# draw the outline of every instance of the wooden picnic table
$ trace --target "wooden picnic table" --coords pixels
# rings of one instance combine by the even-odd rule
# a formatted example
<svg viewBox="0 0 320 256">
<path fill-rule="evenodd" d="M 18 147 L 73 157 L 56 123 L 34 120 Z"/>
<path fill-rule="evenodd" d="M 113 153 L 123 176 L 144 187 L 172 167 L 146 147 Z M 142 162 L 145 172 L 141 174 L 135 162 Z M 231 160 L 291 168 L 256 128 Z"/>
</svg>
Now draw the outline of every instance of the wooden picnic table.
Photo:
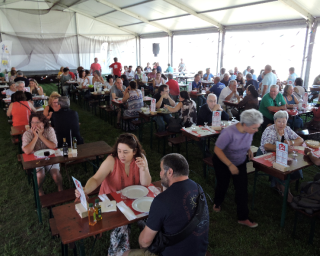
<svg viewBox="0 0 320 256">
<path fill-rule="evenodd" d="M 33 96 L 32 99 L 32 101 L 43 100 L 47 100 L 50 98 L 47 96 L 43 96 L 45 97 L 39 96 Z M 9 98 L 3 98 L 2 100 L 6 103 L 11 103 L 11 97 Z"/>
<path fill-rule="evenodd" d="M 286 214 L 287 198 L 288 191 L 291 177 L 291 175 L 293 172 L 307 167 L 313 165 L 313 164 L 308 157 L 298 153 L 296 159 L 297 160 L 293 160 L 289 167 L 288 171 L 284 172 L 283 172 L 272 167 L 269 167 L 257 161 L 257 159 L 253 158 L 252 160 L 255 170 L 254 185 L 253 190 L 252 209 L 254 209 L 254 204 L 256 185 L 257 180 L 258 176 L 263 176 L 268 175 L 274 177 L 279 181 L 281 182 L 281 184 L 285 186 L 284 195 L 282 204 L 281 223 L 280 222 L 281 227 L 284 227 Z M 292 154 L 288 154 L 288 158 L 289 157 L 293 158 Z M 263 172 L 263 174 L 259 174 L 259 172 Z"/>
<path fill-rule="evenodd" d="M 75 242 L 80 241 L 80 255 L 85 255 L 85 249 L 83 245 L 83 239 L 100 234 L 107 231 L 112 230 L 118 227 L 130 224 L 138 221 L 147 218 L 147 216 L 142 217 L 129 221 L 121 211 L 117 207 L 117 211 L 114 212 L 102 213 L 102 220 L 98 222 L 93 226 L 89 226 L 88 219 L 87 217 L 81 218 L 75 209 L 75 202 L 55 207 L 52 210 L 54 217 L 55 224 L 61 240 L 62 249 L 62 255 L 65 255 L 65 253 L 68 249 L 68 244 Z M 153 182 L 154 186 L 162 188 L 161 181 Z M 94 203 L 96 198 L 100 201 L 99 197 L 89 198 L 88 203 Z M 107 194 L 110 200 L 114 200 L 111 194 Z"/>
<path fill-rule="evenodd" d="M 37 208 L 38 219 L 40 223 L 42 223 L 41 208 L 38 191 L 38 185 L 37 181 L 36 168 L 56 164 L 63 164 L 81 160 L 89 159 L 95 156 L 98 163 L 98 156 L 105 155 L 111 153 L 112 149 L 106 142 L 102 141 L 95 142 L 87 143 L 78 145 L 77 150 L 77 156 L 71 158 L 60 156 L 55 157 L 51 157 L 48 161 L 43 158 L 39 159 L 25 162 L 22 154 L 21 157 L 21 162 L 24 170 L 28 170 L 32 169 L 33 179 L 33 186 L 36 206 Z"/>
</svg>

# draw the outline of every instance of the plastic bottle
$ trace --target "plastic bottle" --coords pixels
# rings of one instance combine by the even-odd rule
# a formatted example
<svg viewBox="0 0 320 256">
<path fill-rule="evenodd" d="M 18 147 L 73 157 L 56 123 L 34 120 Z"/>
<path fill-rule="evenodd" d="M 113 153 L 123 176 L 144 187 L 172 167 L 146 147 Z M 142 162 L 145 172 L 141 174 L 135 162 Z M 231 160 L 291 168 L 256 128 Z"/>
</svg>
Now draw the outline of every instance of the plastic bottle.
<svg viewBox="0 0 320 256">
<path fill-rule="evenodd" d="M 99 204 L 99 199 L 96 199 L 95 202 L 95 207 L 94 205 L 96 215 L 96 219 L 97 221 L 101 221 L 102 220 L 101 207 Z"/>
<path fill-rule="evenodd" d="M 142 97 L 144 97 L 145 96 L 144 87 L 141 87 Z"/>
<path fill-rule="evenodd" d="M 5 81 L 9 81 L 8 74 L 6 71 L 5 77 Z"/>
<path fill-rule="evenodd" d="M 90 226 L 94 226 L 97 223 L 96 216 L 95 208 L 93 207 L 93 203 L 90 203 L 89 205 L 88 214 L 89 224 Z"/>
</svg>

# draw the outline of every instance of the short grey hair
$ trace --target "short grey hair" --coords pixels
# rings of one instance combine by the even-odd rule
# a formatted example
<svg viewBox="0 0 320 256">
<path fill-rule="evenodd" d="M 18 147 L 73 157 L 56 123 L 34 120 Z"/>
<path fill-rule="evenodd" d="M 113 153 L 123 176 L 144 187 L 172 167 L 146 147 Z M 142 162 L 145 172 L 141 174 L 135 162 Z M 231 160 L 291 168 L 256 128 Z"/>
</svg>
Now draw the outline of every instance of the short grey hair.
<svg viewBox="0 0 320 256">
<path fill-rule="evenodd" d="M 288 114 L 288 112 L 287 111 L 283 111 L 281 110 L 275 113 L 273 119 L 274 117 L 274 121 L 276 121 L 276 119 L 281 118 L 285 118 L 287 121 L 289 117 Z"/>
<path fill-rule="evenodd" d="M 16 84 L 16 86 L 19 86 L 21 84 L 25 85 L 25 82 L 23 81 L 17 81 Z"/>
<path fill-rule="evenodd" d="M 246 76 L 246 77 L 251 79 L 252 78 L 252 74 L 250 73 L 249 72 Z"/>
<path fill-rule="evenodd" d="M 217 96 L 213 93 L 209 93 L 207 97 L 208 100 L 210 96 L 213 97 L 214 96 L 217 100 Z"/>
<path fill-rule="evenodd" d="M 231 75 L 227 72 L 225 74 L 224 72 L 224 77 L 229 76 Z"/>
<path fill-rule="evenodd" d="M 23 72 L 21 71 L 20 71 L 16 73 L 18 74 L 16 75 L 20 75 L 23 76 Z"/>
<path fill-rule="evenodd" d="M 232 85 L 231 84 L 231 83 L 235 83 L 237 86 L 237 81 L 235 80 L 230 80 L 228 86 Z"/>
<path fill-rule="evenodd" d="M 277 85 L 272 85 L 271 84 L 270 89 L 273 88 L 277 88 L 275 89 L 279 90 L 279 86 Z"/>
<path fill-rule="evenodd" d="M 62 96 L 61 98 L 60 96 L 58 103 L 61 107 L 63 109 L 69 108 L 70 106 L 70 99 L 66 96 Z"/>
<path fill-rule="evenodd" d="M 173 79 L 173 74 L 168 74 L 168 79 Z"/>
<path fill-rule="evenodd" d="M 263 122 L 263 117 L 262 113 L 255 109 L 250 109 L 242 112 L 240 116 L 240 123 L 242 124 L 246 124 L 246 126 L 251 126 L 255 124 L 262 124 Z"/>
</svg>

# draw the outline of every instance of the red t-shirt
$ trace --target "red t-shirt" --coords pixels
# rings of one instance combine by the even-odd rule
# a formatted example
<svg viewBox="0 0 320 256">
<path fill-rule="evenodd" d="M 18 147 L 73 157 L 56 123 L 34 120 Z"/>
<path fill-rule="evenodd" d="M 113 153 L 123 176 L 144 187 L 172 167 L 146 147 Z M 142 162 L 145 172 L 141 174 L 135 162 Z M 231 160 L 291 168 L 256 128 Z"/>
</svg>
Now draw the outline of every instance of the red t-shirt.
<svg viewBox="0 0 320 256">
<path fill-rule="evenodd" d="M 172 79 L 171 79 L 166 83 L 169 87 L 170 92 L 169 93 L 174 96 L 175 96 L 179 95 L 180 91 L 180 89 L 177 81 L 176 81 Z"/>
<path fill-rule="evenodd" d="M 118 76 L 119 78 L 121 75 L 121 71 L 122 67 L 121 63 L 117 62 L 116 62 L 112 64 L 108 67 L 113 69 L 113 74 Z"/>
<path fill-rule="evenodd" d="M 92 63 L 90 68 L 92 71 L 93 72 L 96 70 L 98 70 L 100 73 L 101 67 L 99 63 Z"/>
<path fill-rule="evenodd" d="M 71 74 L 72 79 L 75 79 L 75 74 L 73 72 L 69 71 L 70 76 Z"/>
</svg>

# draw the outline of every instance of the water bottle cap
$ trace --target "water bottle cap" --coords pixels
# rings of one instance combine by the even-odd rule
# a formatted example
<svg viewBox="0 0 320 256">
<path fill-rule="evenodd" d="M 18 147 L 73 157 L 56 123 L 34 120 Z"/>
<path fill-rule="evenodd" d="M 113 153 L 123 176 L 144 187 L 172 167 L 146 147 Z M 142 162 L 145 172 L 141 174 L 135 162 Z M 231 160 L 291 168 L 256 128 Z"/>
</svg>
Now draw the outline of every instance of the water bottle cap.
<svg viewBox="0 0 320 256">
<path fill-rule="evenodd" d="M 89 203 L 89 207 L 93 207 L 93 203 Z"/>
<path fill-rule="evenodd" d="M 99 201 L 99 199 L 95 199 L 95 202 L 98 203 Z"/>
</svg>

